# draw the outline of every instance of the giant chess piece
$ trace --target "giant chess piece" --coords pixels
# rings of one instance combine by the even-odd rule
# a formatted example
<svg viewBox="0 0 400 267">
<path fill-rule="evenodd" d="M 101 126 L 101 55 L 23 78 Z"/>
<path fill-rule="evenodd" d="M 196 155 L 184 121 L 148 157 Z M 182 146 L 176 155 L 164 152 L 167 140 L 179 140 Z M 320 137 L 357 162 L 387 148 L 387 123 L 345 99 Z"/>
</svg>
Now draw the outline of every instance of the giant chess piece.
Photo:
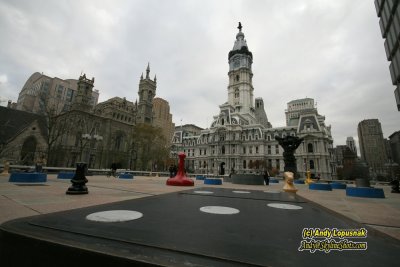
<svg viewBox="0 0 400 267">
<path fill-rule="evenodd" d="M 315 181 L 311 179 L 311 172 L 309 170 L 306 172 L 307 176 L 305 182 L 305 184 L 310 184 L 315 182 Z"/>
<path fill-rule="evenodd" d="M 87 167 L 87 163 L 77 163 L 77 165 L 74 177 L 71 180 L 72 186 L 69 187 L 66 193 L 67 194 L 88 194 L 88 190 L 85 184 L 89 181 L 85 178 L 85 172 Z"/>
<path fill-rule="evenodd" d="M 175 177 L 171 178 L 168 179 L 166 183 L 167 185 L 176 186 L 194 186 L 194 183 L 192 179 L 187 178 L 184 169 L 184 160 L 186 156 L 184 153 L 181 152 L 178 154 L 179 158 L 178 171 Z"/>
<path fill-rule="evenodd" d="M 296 159 L 294 155 L 295 151 L 304 139 L 294 136 L 287 136 L 283 138 L 279 137 L 280 136 L 275 136 L 275 138 L 278 142 L 280 146 L 284 149 L 283 155 L 285 164 L 284 169 L 285 172 L 292 172 L 296 177 L 297 172 Z"/>
<path fill-rule="evenodd" d="M 0 176 L 8 176 L 9 174 L 10 163 L 7 161 L 4 162 L 4 167 L 2 173 L 0 173 Z"/>
<path fill-rule="evenodd" d="M 283 189 L 286 192 L 295 193 L 299 190 L 294 186 L 293 180 L 294 182 L 294 174 L 291 172 L 284 172 L 285 183 Z"/>
</svg>

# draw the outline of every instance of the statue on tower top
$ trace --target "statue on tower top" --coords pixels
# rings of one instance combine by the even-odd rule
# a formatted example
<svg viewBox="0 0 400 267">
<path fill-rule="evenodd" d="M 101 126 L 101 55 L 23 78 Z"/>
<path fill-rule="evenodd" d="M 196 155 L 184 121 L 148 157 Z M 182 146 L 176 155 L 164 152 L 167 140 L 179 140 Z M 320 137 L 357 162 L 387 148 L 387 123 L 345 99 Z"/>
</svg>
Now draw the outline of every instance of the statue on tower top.
<svg viewBox="0 0 400 267">
<path fill-rule="evenodd" d="M 240 32 L 242 28 L 241 22 L 239 22 L 239 26 L 237 27 L 239 30 Z"/>
</svg>

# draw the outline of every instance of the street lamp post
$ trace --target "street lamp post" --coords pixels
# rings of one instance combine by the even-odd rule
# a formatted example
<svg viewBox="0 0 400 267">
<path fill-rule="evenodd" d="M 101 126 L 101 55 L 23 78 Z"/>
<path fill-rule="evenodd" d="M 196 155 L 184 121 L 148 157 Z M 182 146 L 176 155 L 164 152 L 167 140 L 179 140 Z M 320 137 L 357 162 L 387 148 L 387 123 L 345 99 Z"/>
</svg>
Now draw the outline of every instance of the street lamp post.
<svg viewBox="0 0 400 267">
<path fill-rule="evenodd" d="M 85 176 L 87 173 L 88 167 L 89 167 L 87 163 L 83 162 L 78 162 L 76 168 L 75 174 L 73 178 L 71 180 L 72 186 L 69 187 L 66 193 L 67 194 L 77 195 L 78 194 L 88 194 L 88 190 L 86 186 L 86 184 L 88 181 Z M 82 145 L 80 158 L 82 158 L 82 154 L 83 150 L 87 143 L 91 141 L 93 139 L 95 143 L 102 140 L 102 136 L 95 134 L 93 136 L 89 134 L 82 134 L 82 140 L 86 141 L 84 145 Z M 87 160 L 91 153 L 92 149 L 92 148 L 89 144 L 89 150 L 87 158 Z"/>
<path fill-rule="evenodd" d="M 82 140 L 84 140 L 86 141 L 84 147 L 88 142 L 89 144 L 89 148 L 87 152 L 86 159 L 87 165 L 89 169 L 90 165 L 90 157 L 92 153 L 96 148 L 96 143 L 103 140 L 103 137 L 97 134 L 92 135 L 87 133 L 86 134 L 82 134 Z M 91 140 L 94 140 L 94 144 L 92 148 L 91 143 L 90 145 Z"/>
</svg>

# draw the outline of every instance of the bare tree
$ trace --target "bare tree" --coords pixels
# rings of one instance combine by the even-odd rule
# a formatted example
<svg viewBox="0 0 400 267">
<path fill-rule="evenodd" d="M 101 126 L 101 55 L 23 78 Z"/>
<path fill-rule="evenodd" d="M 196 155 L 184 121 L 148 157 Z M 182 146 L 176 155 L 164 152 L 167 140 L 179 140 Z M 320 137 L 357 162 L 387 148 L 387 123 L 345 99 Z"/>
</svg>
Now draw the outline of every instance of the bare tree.
<svg viewBox="0 0 400 267">
<path fill-rule="evenodd" d="M 161 128 L 154 127 L 150 125 L 144 124 L 137 124 L 134 128 L 132 141 L 135 145 L 137 153 L 138 169 L 145 170 L 152 169 L 155 164 L 160 167 L 166 164 L 169 156 L 168 149 L 168 143 L 163 134 Z"/>
</svg>

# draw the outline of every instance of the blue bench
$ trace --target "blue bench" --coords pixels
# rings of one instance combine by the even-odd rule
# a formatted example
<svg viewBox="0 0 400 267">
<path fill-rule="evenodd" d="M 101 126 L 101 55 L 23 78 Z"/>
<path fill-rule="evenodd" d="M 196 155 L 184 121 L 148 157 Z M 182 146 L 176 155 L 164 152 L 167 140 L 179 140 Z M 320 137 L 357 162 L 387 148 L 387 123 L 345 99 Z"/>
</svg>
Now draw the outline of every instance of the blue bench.
<svg viewBox="0 0 400 267">
<path fill-rule="evenodd" d="M 45 173 L 31 172 L 33 173 L 11 173 L 10 177 L 9 178 L 9 182 L 26 183 L 42 183 L 47 182 L 47 174 Z"/>
<path fill-rule="evenodd" d="M 347 187 L 347 185 L 342 183 L 332 183 L 330 184 L 333 190 L 334 189 L 346 189 Z"/>
<path fill-rule="evenodd" d="M 118 175 L 118 178 L 123 179 L 132 179 L 134 178 L 133 175 L 134 174 L 126 173 L 122 173 Z"/>
<path fill-rule="evenodd" d="M 215 185 L 222 185 L 222 181 L 221 179 L 213 178 L 205 178 L 204 180 L 204 184 Z"/>
<path fill-rule="evenodd" d="M 332 188 L 330 184 L 324 183 L 313 183 L 309 184 L 309 189 L 312 190 L 317 190 L 328 191 L 332 191 Z"/>
<path fill-rule="evenodd" d="M 74 177 L 75 173 L 73 172 L 59 172 L 57 176 L 58 179 L 72 179 Z"/>
<path fill-rule="evenodd" d="M 196 180 L 205 180 L 206 177 L 202 175 L 196 175 Z"/>
<path fill-rule="evenodd" d="M 346 195 L 349 196 L 356 197 L 375 198 L 385 198 L 385 197 L 383 189 L 378 188 L 366 187 L 349 187 L 347 188 L 346 189 Z"/>
</svg>

